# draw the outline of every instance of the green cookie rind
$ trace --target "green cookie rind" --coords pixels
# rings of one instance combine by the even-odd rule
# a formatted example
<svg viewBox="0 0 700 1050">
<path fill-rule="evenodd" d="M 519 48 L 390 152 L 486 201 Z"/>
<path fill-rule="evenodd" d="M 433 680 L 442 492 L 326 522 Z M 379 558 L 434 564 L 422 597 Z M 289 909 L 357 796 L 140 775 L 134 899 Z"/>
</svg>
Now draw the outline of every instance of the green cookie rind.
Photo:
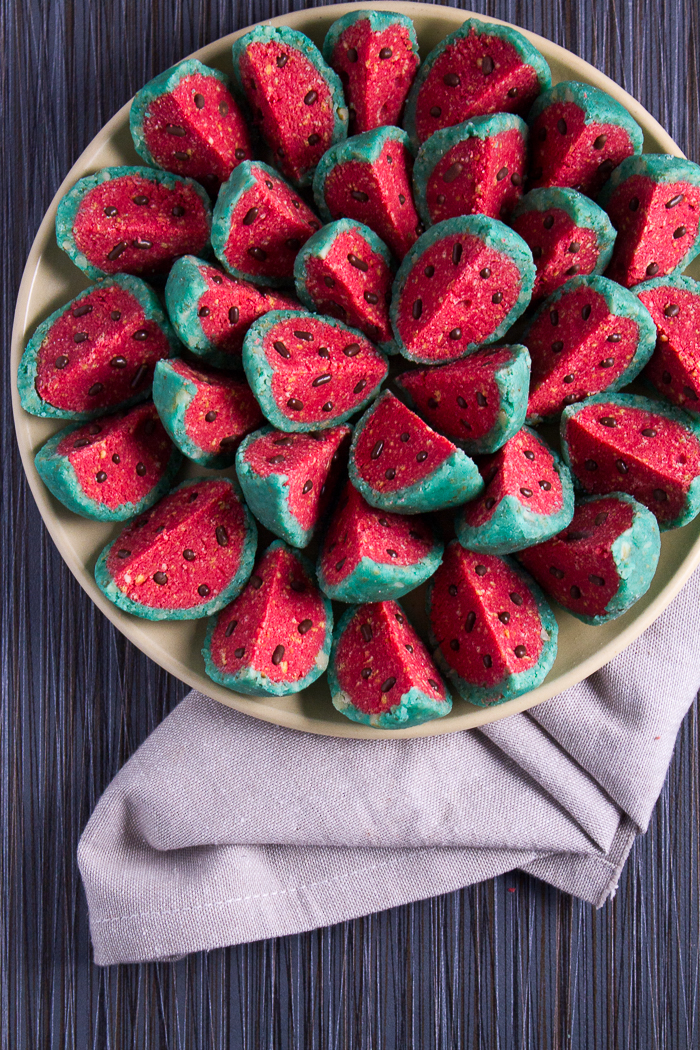
<svg viewBox="0 0 700 1050">
<path fill-rule="evenodd" d="M 409 17 L 393 11 L 376 11 L 363 9 L 356 11 L 351 11 L 337 19 L 331 26 L 326 34 L 322 48 L 323 59 L 330 65 L 335 47 L 342 33 L 352 25 L 359 21 L 369 21 L 372 32 L 382 32 L 394 25 L 398 25 L 407 30 L 414 54 L 418 55 L 418 43 L 414 25 Z"/>
<path fill-rule="evenodd" d="M 387 730 L 406 728 L 449 714 L 452 707 L 452 699 L 446 688 L 444 701 L 437 701 L 416 687 L 411 687 L 391 709 L 381 714 L 367 714 L 356 707 L 348 695 L 341 688 L 335 670 L 337 648 L 341 638 L 360 606 L 356 605 L 345 611 L 338 622 L 334 635 L 328 668 L 328 681 L 333 705 L 341 714 L 356 722 Z"/>
<path fill-rule="evenodd" d="M 193 179 L 176 175 L 158 168 L 135 166 L 112 166 L 103 169 L 92 175 L 80 178 L 58 204 L 56 215 L 56 236 L 59 247 L 66 253 L 75 265 L 93 279 L 108 277 L 113 280 L 115 275 L 109 275 L 89 262 L 86 256 L 78 250 L 73 233 L 73 228 L 78 210 L 85 196 L 94 188 L 104 182 L 128 176 L 138 176 L 161 184 L 170 189 L 183 184 L 193 188 L 202 201 L 208 221 L 211 223 L 211 206 L 209 198 L 203 187 Z"/>
<path fill-rule="evenodd" d="M 35 456 L 35 466 L 43 482 L 54 496 L 65 506 L 76 514 L 95 520 L 110 522 L 128 520 L 146 511 L 170 490 L 182 460 L 182 455 L 176 447 L 172 449 L 166 469 L 162 477 L 151 490 L 138 502 L 126 502 L 111 510 L 86 494 L 75 470 L 67 456 L 55 454 L 56 448 L 65 437 L 83 424 L 63 428 L 48 439 Z"/>
<path fill-rule="evenodd" d="M 153 400 L 162 423 L 171 439 L 186 457 L 199 465 L 215 469 L 221 469 L 231 466 L 235 460 L 235 452 L 213 454 L 204 450 L 193 441 L 188 434 L 185 421 L 186 412 L 198 391 L 196 383 L 176 372 L 167 361 L 159 361 L 156 366 L 153 383 Z"/>
<path fill-rule="evenodd" d="M 419 561 L 411 565 L 399 566 L 377 562 L 364 555 L 353 571 L 337 584 L 329 584 L 323 571 L 321 553 L 317 563 L 317 575 L 320 588 L 333 600 L 356 604 L 361 604 L 399 598 L 413 590 L 430 578 L 441 564 L 444 545 L 436 541 L 432 549 Z"/>
<path fill-rule="evenodd" d="M 635 321 L 638 327 L 639 339 L 637 348 L 629 364 L 622 374 L 610 384 L 600 396 L 606 397 L 632 382 L 638 375 L 651 358 L 656 345 L 656 326 L 650 314 L 632 290 L 627 289 L 616 282 L 599 275 L 571 278 L 544 301 L 532 318 L 522 339 L 527 340 L 530 331 L 542 313 L 551 309 L 562 296 L 571 292 L 582 286 L 587 286 L 602 295 L 611 313 Z M 528 422 L 541 423 L 541 416 L 528 417 Z M 555 418 L 555 414 L 548 419 Z"/>
<path fill-rule="evenodd" d="M 583 486 L 572 469 L 566 433 L 568 422 L 587 405 L 611 403 L 624 407 L 638 408 L 652 413 L 659 414 L 685 427 L 700 443 L 700 420 L 693 418 L 681 409 L 669 404 L 637 395 L 616 393 L 594 395 L 563 410 L 560 427 L 562 457 L 571 471 L 576 490 L 582 490 Z M 678 517 L 668 522 L 658 522 L 661 532 L 681 527 L 693 520 L 700 510 L 700 474 L 691 482 L 685 501 L 684 508 Z"/>
<path fill-rule="evenodd" d="M 271 327 L 298 315 L 297 311 L 285 310 L 269 311 L 253 323 L 246 334 L 243 345 L 243 367 L 250 386 L 264 415 L 275 428 L 288 432 L 305 432 L 328 429 L 346 421 L 353 415 L 367 406 L 377 396 L 388 370 L 388 363 L 384 377 L 377 385 L 376 389 L 354 407 L 344 412 L 334 415 L 325 420 L 306 424 L 292 421 L 279 410 L 271 390 L 274 371 L 267 360 L 263 346 L 264 337 Z M 331 317 L 323 316 L 324 323 L 348 333 L 352 338 L 366 340 L 362 333 Z"/>
<path fill-rule="evenodd" d="M 235 355 L 219 351 L 205 334 L 200 320 L 197 314 L 197 305 L 202 295 L 210 289 L 199 268 L 211 264 L 194 256 L 189 255 L 179 258 L 173 266 L 168 276 L 164 292 L 166 308 L 173 326 L 183 344 L 194 354 L 213 366 L 223 369 L 241 371 L 240 359 Z"/>
<path fill-rule="evenodd" d="M 338 235 L 348 232 L 355 232 L 365 240 L 371 250 L 385 261 L 390 270 L 395 269 L 390 250 L 377 234 L 364 224 L 352 219 L 342 219 L 326 224 L 303 245 L 297 254 L 294 266 L 294 278 L 296 294 L 304 306 L 312 312 L 318 312 L 315 302 L 306 289 L 306 281 L 308 274 L 308 262 L 311 257 L 324 259 Z M 396 354 L 397 350 L 395 343 L 392 341 L 374 344 L 388 354 Z"/>
<path fill-rule="evenodd" d="M 214 662 L 211 655 L 211 642 L 218 619 L 211 621 L 208 626 L 202 652 L 204 658 L 206 674 L 214 681 L 229 689 L 248 695 L 261 697 L 290 695 L 301 691 L 318 679 L 327 668 L 333 636 L 333 615 L 330 601 L 319 591 L 322 599 L 326 620 L 326 630 L 323 643 L 313 667 L 305 677 L 296 682 L 284 681 L 273 683 L 259 672 L 248 667 L 233 675 L 221 671 Z M 313 569 L 307 558 L 295 550 L 295 554 L 312 580 L 314 577 Z M 283 545 L 283 540 L 275 540 L 267 550 Z"/>
<path fill-rule="evenodd" d="M 148 108 L 153 101 L 174 91 L 178 86 L 184 77 L 197 74 L 218 80 L 229 89 L 230 85 L 229 78 L 219 70 L 207 66 L 195 59 L 190 59 L 181 62 L 164 71 L 148 82 L 134 97 L 130 111 L 129 124 L 135 150 L 147 163 L 159 169 L 162 167 L 155 159 L 147 146 L 143 130 Z"/>
<path fill-rule="evenodd" d="M 592 123 L 613 124 L 623 128 L 629 136 L 636 156 L 641 153 L 643 146 L 643 132 L 641 128 L 624 107 L 611 96 L 605 92 L 588 84 L 576 81 L 564 81 L 557 84 L 536 99 L 528 114 L 527 120 L 530 127 L 546 108 L 553 103 L 566 102 L 576 104 L 584 113 L 584 124 L 588 125 Z"/>
<path fill-rule="evenodd" d="M 106 597 L 119 608 L 138 617 L 156 621 L 196 619 L 203 618 L 217 612 L 224 607 L 238 595 L 252 572 L 257 544 L 257 527 L 254 519 L 242 498 L 237 483 L 229 479 L 224 479 L 229 481 L 241 501 L 246 525 L 246 537 L 241 555 L 239 568 L 232 580 L 219 595 L 207 602 L 185 609 L 169 609 L 155 608 L 129 599 L 117 586 L 107 567 L 107 561 L 111 548 L 121 540 L 120 536 L 106 546 L 100 554 L 95 567 L 95 580 Z M 174 492 L 210 479 L 202 477 L 188 479 L 170 491 Z"/>
<path fill-rule="evenodd" d="M 103 407 L 90 412 L 77 412 L 56 408 L 40 398 L 35 385 L 39 350 L 54 323 L 87 296 L 95 290 L 94 284 L 56 310 L 38 326 L 25 348 L 18 368 L 17 383 L 22 407 L 31 414 L 47 418 L 69 419 L 82 422 L 135 405 L 150 396 L 150 387 L 114 406 Z M 136 298 L 143 310 L 145 318 L 156 323 L 165 335 L 170 347 L 172 357 L 178 356 L 181 348 L 175 333 L 154 291 L 140 277 L 124 274 L 117 274 L 100 283 L 100 288 L 107 288 L 114 284 L 119 285 Z"/>
<path fill-rule="evenodd" d="M 321 53 L 314 43 L 302 32 L 283 26 L 258 25 L 233 42 L 232 49 L 235 82 L 240 95 L 247 98 L 240 72 L 239 64 L 243 54 L 249 44 L 257 41 L 282 43 L 303 53 L 325 80 L 330 92 L 334 121 L 331 147 L 347 137 L 348 121 L 349 116 L 346 104 L 341 80 L 335 72 L 325 61 Z M 306 186 L 311 184 L 315 170 L 308 170 L 299 182 L 298 186 Z"/>
<path fill-rule="evenodd" d="M 510 113 L 498 113 L 471 118 L 459 124 L 440 129 L 421 144 L 416 157 L 413 174 L 414 201 L 423 223 L 428 227 L 433 224 L 426 198 L 428 181 L 434 169 L 439 162 L 454 146 L 470 138 L 488 139 L 506 131 L 519 130 L 526 144 L 528 136 L 528 126 L 521 117 Z"/>
<path fill-rule="evenodd" d="M 405 111 L 404 126 L 409 136 L 414 153 L 420 145 L 416 130 L 415 118 L 418 95 L 436 60 L 445 49 L 457 39 L 469 35 L 472 28 L 479 35 L 497 36 L 513 45 L 525 64 L 530 65 L 534 70 L 538 78 L 541 90 L 546 92 L 551 86 L 551 73 L 548 65 L 542 54 L 520 33 L 509 27 L 493 23 L 485 23 L 474 18 L 465 20 L 461 27 L 446 36 L 429 54 L 420 67 L 408 96 Z"/>
<path fill-rule="evenodd" d="M 258 475 L 250 464 L 245 461 L 245 452 L 252 442 L 274 430 L 273 426 L 265 426 L 249 435 L 240 443 L 236 456 L 235 463 L 237 476 L 246 501 L 252 512 L 261 524 L 290 545 L 296 548 L 304 548 L 310 543 L 315 529 L 304 529 L 289 507 L 289 479 L 287 475 L 274 473 L 265 478 Z"/>
<path fill-rule="evenodd" d="M 378 160 L 387 141 L 394 141 L 408 147 L 408 137 L 402 129 L 396 126 L 383 126 L 378 128 L 353 136 L 326 151 L 319 162 L 313 180 L 313 193 L 318 212 L 327 224 L 332 221 L 332 216 L 325 200 L 325 183 L 332 170 L 338 165 L 352 161 L 371 164 Z"/>
<path fill-rule="evenodd" d="M 493 706 L 533 690 L 541 684 L 553 666 L 557 651 L 558 625 L 553 613 L 540 587 L 524 569 L 510 557 L 506 556 L 502 559 L 519 576 L 536 601 L 543 632 L 547 635 L 537 663 L 529 670 L 508 674 L 495 686 L 479 686 L 468 682 L 448 665 L 439 647 L 438 641 L 430 630 L 430 640 L 435 664 L 452 683 L 461 697 L 476 706 L 487 707 Z M 429 616 L 431 604 L 433 586 L 431 582 L 425 603 Z"/>
<path fill-rule="evenodd" d="M 592 230 L 596 237 L 598 257 L 592 274 L 603 274 L 611 258 L 617 234 L 606 212 L 589 198 L 573 189 L 560 187 L 533 188 L 519 200 L 512 214 L 511 221 L 531 211 L 545 211 L 554 208 L 564 211 L 578 227 Z"/>
<path fill-rule="evenodd" d="M 485 245 L 506 255 L 517 268 L 521 275 L 521 287 L 515 303 L 502 322 L 483 343 L 469 343 L 461 354 L 457 354 L 452 360 L 467 356 L 480 346 L 497 342 L 509 329 L 530 303 L 536 270 L 530 249 L 522 238 L 502 222 L 480 214 L 475 214 L 448 219 L 431 226 L 413 245 L 400 265 L 393 286 L 390 317 L 397 345 L 402 356 L 413 362 L 424 364 L 438 364 L 434 359 L 412 354 L 405 346 L 399 333 L 398 320 L 400 296 L 410 273 L 424 252 L 445 237 L 455 234 L 474 236 L 482 240 Z"/>
</svg>

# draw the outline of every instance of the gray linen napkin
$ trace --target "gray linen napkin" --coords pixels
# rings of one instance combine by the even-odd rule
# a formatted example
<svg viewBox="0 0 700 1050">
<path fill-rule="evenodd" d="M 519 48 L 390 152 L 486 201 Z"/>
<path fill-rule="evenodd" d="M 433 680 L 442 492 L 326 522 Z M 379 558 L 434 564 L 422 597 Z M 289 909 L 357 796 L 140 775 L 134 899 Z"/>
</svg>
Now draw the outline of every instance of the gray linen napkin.
<svg viewBox="0 0 700 1050">
<path fill-rule="evenodd" d="M 80 840 L 78 860 L 87 895 L 96 964 L 168 958 L 199 950 L 303 931 L 457 889 L 518 867 L 600 907 L 613 894 L 635 835 L 645 830 L 664 780 L 680 723 L 700 686 L 697 646 L 700 569 L 665 612 L 632 646 L 585 682 L 527 712 L 470 732 L 407 740 L 366 741 L 315 736 L 261 723 L 192 691 L 127 762 L 102 797 Z"/>
</svg>

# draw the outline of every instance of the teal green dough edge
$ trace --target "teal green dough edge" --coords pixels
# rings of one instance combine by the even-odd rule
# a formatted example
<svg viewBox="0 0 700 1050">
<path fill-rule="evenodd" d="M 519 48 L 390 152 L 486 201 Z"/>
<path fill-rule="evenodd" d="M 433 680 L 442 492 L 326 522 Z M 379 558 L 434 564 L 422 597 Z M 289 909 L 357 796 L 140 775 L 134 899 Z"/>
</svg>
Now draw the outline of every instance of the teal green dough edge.
<svg viewBox="0 0 700 1050">
<path fill-rule="evenodd" d="M 330 93 L 334 119 L 334 125 L 330 148 L 347 137 L 349 115 L 340 78 L 336 73 L 325 61 L 321 53 L 309 37 L 299 31 L 283 26 L 258 25 L 233 42 L 232 49 L 235 82 L 240 95 L 247 98 L 240 72 L 239 65 L 242 56 L 249 44 L 255 42 L 272 42 L 289 46 L 303 53 L 327 83 Z M 314 170 L 309 170 L 297 184 L 301 186 L 311 185 Z"/>
<path fill-rule="evenodd" d="M 571 467 L 566 431 L 568 422 L 582 409 L 592 404 L 611 404 L 623 407 L 636 408 L 663 416 L 685 427 L 700 443 L 700 421 L 691 417 L 681 409 L 666 403 L 638 395 L 617 393 L 594 395 L 563 410 L 560 427 L 562 455 L 572 474 L 575 486 L 579 489 L 585 489 Z M 667 522 L 658 522 L 661 532 L 685 526 L 700 512 L 700 474 L 691 481 L 687 495 L 684 508 L 677 518 Z"/>
<path fill-rule="evenodd" d="M 434 225 L 418 238 L 401 263 L 393 286 L 390 317 L 399 352 L 410 361 L 423 364 L 435 364 L 434 359 L 417 356 L 407 350 L 398 331 L 400 299 L 407 279 L 425 251 L 444 238 L 453 234 L 474 236 L 482 240 L 484 244 L 508 257 L 518 269 L 521 275 L 521 288 L 515 303 L 502 322 L 482 344 L 471 343 L 452 360 L 467 356 L 480 346 L 497 342 L 509 329 L 530 303 L 536 270 L 530 249 L 522 238 L 502 222 L 480 214 L 475 214 L 448 219 Z"/>
<path fill-rule="evenodd" d="M 273 426 L 265 426 L 249 435 L 240 443 L 235 459 L 236 473 L 248 506 L 261 524 L 290 545 L 296 548 L 304 548 L 310 543 L 315 529 L 304 529 L 289 507 L 289 476 L 281 473 L 273 473 L 266 477 L 259 476 L 250 464 L 245 461 L 245 452 L 257 440 L 275 430 Z"/>
<path fill-rule="evenodd" d="M 418 56 L 419 51 L 417 38 L 413 22 L 408 16 L 392 11 L 378 11 L 361 9 L 356 11 L 351 11 L 337 19 L 331 26 L 326 34 L 322 48 L 323 59 L 330 65 L 335 47 L 343 32 L 358 21 L 368 21 L 372 32 L 380 33 L 396 25 L 400 26 L 407 31 L 412 47 L 413 53 Z"/>
<path fill-rule="evenodd" d="M 397 126 L 387 125 L 350 137 L 345 141 L 331 147 L 324 153 L 319 162 L 313 180 L 313 193 L 318 212 L 327 223 L 333 220 L 325 199 L 325 183 L 331 172 L 336 166 L 351 162 L 372 164 L 378 160 L 387 141 L 394 141 L 408 148 L 408 138 L 405 132 Z"/>
<path fill-rule="evenodd" d="M 607 278 L 597 275 L 571 278 L 543 302 L 533 317 L 523 337 L 526 341 L 530 331 L 544 311 L 548 311 L 564 296 L 583 286 L 590 287 L 596 292 L 602 295 L 611 313 L 617 316 L 633 320 L 638 325 L 638 343 L 636 351 L 624 372 L 606 388 L 607 392 L 616 392 L 633 381 L 649 361 L 655 349 L 657 333 L 655 324 L 651 316 L 634 292 Z M 540 417 L 529 417 L 527 422 L 540 423 Z"/>
<path fill-rule="evenodd" d="M 177 373 L 169 361 L 159 361 L 156 365 L 153 383 L 153 400 L 163 425 L 174 443 L 186 457 L 201 466 L 217 469 L 221 469 L 231 466 L 235 460 L 235 453 L 209 453 L 194 443 L 187 431 L 185 419 L 187 410 L 199 390 L 195 382 Z"/>
<path fill-rule="evenodd" d="M 489 139 L 507 131 L 518 130 L 522 136 L 523 142 L 527 145 L 528 127 L 524 120 L 515 114 L 507 113 L 497 113 L 472 118 L 459 124 L 446 127 L 438 130 L 421 145 L 417 154 L 413 171 L 414 200 L 423 223 L 428 227 L 433 224 L 426 198 L 428 182 L 435 167 L 450 150 L 460 143 L 470 138 Z"/>
<path fill-rule="evenodd" d="M 512 558 L 505 556 L 503 560 L 521 579 L 536 601 L 543 632 L 547 634 L 538 662 L 529 670 L 508 674 L 495 686 L 479 686 L 466 681 L 449 666 L 431 629 L 430 642 L 433 649 L 433 660 L 453 684 L 458 693 L 464 700 L 481 707 L 493 706 L 533 690 L 539 686 L 552 668 L 557 652 L 558 625 L 542 590 L 530 575 Z M 432 582 L 429 586 L 426 602 L 427 613 L 430 619 L 433 587 Z"/>
<path fill-rule="evenodd" d="M 275 373 L 267 360 L 263 346 L 265 335 L 275 324 L 299 317 L 298 311 L 286 310 L 275 310 L 263 315 L 252 324 L 245 336 L 243 346 L 243 367 L 250 386 L 265 416 L 277 429 L 287 432 L 304 432 L 328 429 L 346 421 L 357 412 L 363 409 L 377 396 L 388 371 L 387 362 L 384 376 L 366 398 L 350 409 L 342 413 L 330 415 L 328 419 L 311 423 L 301 423 L 291 420 L 280 411 L 272 393 L 272 381 Z M 331 317 L 322 316 L 323 323 L 348 333 L 349 338 L 367 340 L 363 334 Z M 377 349 L 377 353 L 382 357 L 381 351 Z"/>
<path fill-rule="evenodd" d="M 611 259 L 617 234 L 606 212 L 589 198 L 573 189 L 558 187 L 534 188 L 522 197 L 513 211 L 512 221 L 524 214 L 533 211 L 545 211 L 554 208 L 564 211 L 579 228 L 592 230 L 596 237 L 598 256 L 592 274 L 602 274 Z"/>
<path fill-rule="evenodd" d="M 107 559 L 113 546 L 121 542 L 121 534 L 104 548 L 98 558 L 95 568 L 95 578 L 98 585 L 107 598 L 119 608 L 138 617 L 156 621 L 171 620 L 186 620 L 203 618 L 219 611 L 239 594 L 252 572 L 257 544 L 257 527 L 254 519 L 243 500 L 237 483 L 230 479 L 226 478 L 234 490 L 242 505 L 246 534 L 241 555 L 239 568 L 230 583 L 220 594 L 209 601 L 196 606 L 185 609 L 154 608 L 130 599 L 119 589 L 107 567 Z M 212 479 L 205 477 L 189 478 L 173 489 L 171 493 Z"/>
<path fill-rule="evenodd" d="M 323 550 L 319 555 L 317 566 L 317 575 L 320 587 L 331 599 L 348 603 L 359 604 L 397 599 L 410 592 L 430 578 L 441 564 L 444 547 L 443 543 L 434 537 L 433 548 L 422 558 L 413 564 L 402 566 L 378 562 L 366 556 L 362 557 L 355 569 L 337 584 L 329 584 L 323 571 Z"/>
<path fill-rule="evenodd" d="M 499 555 L 509 554 L 544 541 L 555 535 L 571 523 L 574 513 L 574 491 L 570 471 L 552 449 L 548 449 L 553 458 L 553 467 L 558 474 L 562 485 L 562 507 L 552 514 L 538 513 L 530 510 L 515 496 L 507 495 L 496 505 L 489 519 L 478 526 L 469 526 L 465 521 L 463 512 L 458 512 L 455 518 L 455 531 L 460 544 L 468 550 Z M 543 445 L 544 441 L 533 433 Z"/>
<path fill-rule="evenodd" d="M 80 428 L 81 424 L 63 428 L 52 436 L 35 455 L 35 466 L 42 480 L 49 490 L 62 504 L 75 513 L 94 520 L 110 522 L 125 521 L 137 516 L 147 510 L 170 490 L 182 460 L 182 456 L 179 450 L 173 446 L 164 474 L 152 489 L 138 502 L 126 502 L 113 509 L 109 508 L 86 495 L 76 472 L 67 455 L 56 454 L 56 448 L 65 437 Z"/>
<path fill-rule="evenodd" d="M 307 290 L 306 283 L 308 272 L 308 262 L 310 258 L 325 259 L 336 238 L 343 233 L 354 232 L 364 239 L 371 251 L 382 258 L 388 267 L 393 273 L 394 263 L 389 249 L 377 234 L 365 225 L 355 220 L 345 218 L 326 224 L 303 245 L 297 254 L 294 266 L 294 278 L 296 294 L 302 304 L 312 312 L 318 312 L 316 304 Z M 396 354 L 397 350 L 395 343 L 391 341 L 376 344 L 387 354 Z"/>
<path fill-rule="evenodd" d="M 39 350 L 55 322 L 96 289 L 93 285 L 56 310 L 38 326 L 25 348 L 18 368 L 17 383 L 22 407 L 31 414 L 42 417 L 68 419 L 83 422 L 132 406 L 150 397 L 150 387 L 116 405 L 85 412 L 75 412 L 58 408 L 41 399 L 35 387 Z M 175 333 L 154 291 L 140 278 L 125 274 L 117 274 L 102 282 L 100 288 L 107 288 L 115 284 L 121 287 L 134 297 L 142 308 L 146 319 L 155 322 L 164 333 L 169 344 L 172 357 L 179 356 L 181 348 Z"/>
<path fill-rule="evenodd" d="M 436 701 L 416 687 L 411 687 L 392 708 L 381 714 L 370 714 L 363 712 L 353 704 L 348 694 L 341 689 L 335 669 L 337 650 L 341 639 L 354 616 L 358 613 L 360 606 L 354 606 L 344 612 L 339 621 L 335 630 L 328 669 L 328 680 L 333 706 L 342 714 L 353 721 L 388 730 L 406 728 L 447 715 L 452 709 L 452 699 L 446 688 L 444 701 Z"/>
<path fill-rule="evenodd" d="M 59 202 L 56 215 L 56 236 L 59 247 L 65 251 L 75 265 L 93 279 L 108 277 L 113 280 L 114 275 L 109 275 L 89 262 L 84 254 L 78 250 L 73 233 L 73 228 L 78 210 L 85 196 L 93 189 L 102 183 L 128 176 L 139 176 L 161 184 L 170 189 L 183 184 L 193 188 L 202 201 L 209 225 L 211 222 L 211 206 L 209 198 L 203 187 L 193 179 L 181 176 L 156 168 L 141 166 L 114 166 L 105 168 L 92 175 L 79 179 L 67 194 Z"/>
<path fill-rule="evenodd" d="M 131 105 L 129 121 L 131 134 L 136 152 L 149 164 L 159 169 L 162 167 L 154 158 L 147 145 L 144 134 L 144 125 L 147 115 L 148 108 L 153 101 L 176 90 L 184 77 L 196 74 L 218 80 L 228 88 L 230 84 L 228 76 L 218 70 L 207 66 L 195 59 L 189 59 L 172 66 L 148 82 L 135 96 Z"/>
<path fill-rule="evenodd" d="M 273 684 L 259 672 L 248 667 L 233 675 L 222 672 L 214 662 L 211 653 L 211 643 L 218 617 L 209 623 L 202 652 L 205 662 L 206 674 L 214 681 L 233 691 L 258 697 L 287 695 L 300 692 L 315 681 L 327 668 L 333 634 L 333 615 L 330 601 L 319 591 L 322 600 L 326 622 L 326 629 L 323 642 L 312 668 L 306 676 L 298 681 L 281 681 Z M 313 569 L 308 559 L 296 549 L 294 553 L 311 580 L 315 579 Z M 274 540 L 267 549 L 268 552 L 280 546 L 286 546 L 282 540 Z"/>
<path fill-rule="evenodd" d="M 612 124 L 623 128 L 628 134 L 635 154 L 641 154 L 643 146 L 643 132 L 641 128 L 624 107 L 607 93 L 591 85 L 576 81 L 565 81 L 557 84 L 536 99 L 528 114 L 527 123 L 531 126 L 546 108 L 554 103 L 574 103 L 584 112 L 584 124 Z"/>
<path fill-rule="evenodd" d="M 212 264 L 192 256 L 183 256 L 176 261 L 168 276 L 164 293 L 166 308 L 172 324 L 180 339 L 191 352 L 213 366 L 231 371 L 241 371 L 240 358 L 236 355 L 219 351 L 213 343 L 206 336 L 197 313 L 199 300 L 210 288 L 200 271 L 200 267 Z"/>
<path fill-rule="evenodd" d="M 420 481 L 390 493 L 382 494 L 370 486 L 359 474 L 355 461 L 355 452 L 360 436 L 372 414 L 390 392 L 385 392 L 369 409 L 356 425 L 350 449 L 348 470 L 351 482 L 372 507 L 405 514 L 415 514 L 458 506 L 477 496 L 483 489 L 483 481 L 476 465 L 462 450 L 457 448 L 433 471 Z"/>
<path fill-rule="evenodd" d="M 514 46 L 524 64 L 531 66 L 536 74 L 542 91 L 547 91 L 551 86 L 551 73 L 548 65 L 542 54 L 520 33 L 509 27 L 492 23 L 485 23 L 475 19 L 467 19 L 458 29 L 448 35 L 436 45 L 421 65 L 408 96 L 405 110 L 404 125 L 415 153 L 419 145 L 415 122 L 416 107 L 419 94 L 431 71 L 436 60 L 449 45 L 468 35 L 472 29 L 479 35 L 493 36 L 507 41 Z"/>
<path fill-rule="evenodd" d="M 673 274 L 651 279 L 633 286 L 631 290 L 639 298 L 643 292 L 658 288 L 679 289 L 690 293 L 700 298 L 700 282 L 689 277 L 680 275 L 676 272 Z M 663 403 L 669 403 L 663 391 L 652 382 L 647 374 L 640 377 L 644 385 L 665 401 Z M 700 408 L 694 410 L 688 402 L 683 405 L 683 410 L 688 413 L 694 418 L 700 417 Z"/>
</svg>

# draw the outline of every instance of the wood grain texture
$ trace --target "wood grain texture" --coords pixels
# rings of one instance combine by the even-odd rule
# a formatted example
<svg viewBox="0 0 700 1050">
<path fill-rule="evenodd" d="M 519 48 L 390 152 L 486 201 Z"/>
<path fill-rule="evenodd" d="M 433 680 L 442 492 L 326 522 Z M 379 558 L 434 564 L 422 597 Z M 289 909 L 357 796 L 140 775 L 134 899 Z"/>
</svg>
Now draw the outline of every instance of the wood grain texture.
<svg viewBox="0 0 700 1050">
<path fill-rule="evenodd" d="M 189 957 L 177 963 L 96 969 L 91 962 L 85 902 L 75 863 L 76 842 L 97 799 L 124 761 L 185 692 L 126 642 L 94 608 L 70 575 L 48 539 L 23 478 L 12 429 L 6 354 L 2 362 L 2 665 L 1 808 L 4 915 L 0 969 L 0 1044 L 9 1050 L 154 1050 L 182 1048 L 425 1050 L 593 1047 L 689 1050 L 700 1042 L 700 790 L 697 706 L 684 723 L 666 786 L 648 833 L 634 848 L 615 899 L 599 912 L 520 874 L 509 875 L 461 892 L 301 936 Z M 25 257 L 44 211 L 66 171 L 108 117 L 150 77 L 209 40 L 301 4 L 247 0 L 0 0 L 2 123 L 2 323 L 7 347 L 14 303 Z M 700 161 L 698 94 L 700 11 L 695 0 L 471 0 L 470 7 L 532 29 L 564 45 L 607 73 L 644 103 L 693 160 Z"/>
</svg>

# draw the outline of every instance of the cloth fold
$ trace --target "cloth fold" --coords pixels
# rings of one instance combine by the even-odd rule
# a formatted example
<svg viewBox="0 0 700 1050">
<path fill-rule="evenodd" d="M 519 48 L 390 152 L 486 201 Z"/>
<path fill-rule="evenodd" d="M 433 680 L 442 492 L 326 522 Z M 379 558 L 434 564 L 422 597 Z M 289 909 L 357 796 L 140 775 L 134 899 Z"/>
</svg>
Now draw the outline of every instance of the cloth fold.
<svg viewBox="0 0 700 1050">
<path fill-rule="evenodd" d="M 199 950 L 303 931 L 456 889 L 519 868 L 600 907 L 613 893 L 636 833 L 645 830 L 662 787 L 680 723 L 700 686 L 696 639 L 700 590 L 699 569 L 663 615 L 628 649 L 586 681 L 529 711 L 469 732 L 405 740 L 362 741 L 305 734 L 260 722 L 192 691 L 132 756 L 103 795 L 80 840 L 78 857 L 88 901 L 95 960 L 98 964 L 168 958 Z"/>
</svg>

